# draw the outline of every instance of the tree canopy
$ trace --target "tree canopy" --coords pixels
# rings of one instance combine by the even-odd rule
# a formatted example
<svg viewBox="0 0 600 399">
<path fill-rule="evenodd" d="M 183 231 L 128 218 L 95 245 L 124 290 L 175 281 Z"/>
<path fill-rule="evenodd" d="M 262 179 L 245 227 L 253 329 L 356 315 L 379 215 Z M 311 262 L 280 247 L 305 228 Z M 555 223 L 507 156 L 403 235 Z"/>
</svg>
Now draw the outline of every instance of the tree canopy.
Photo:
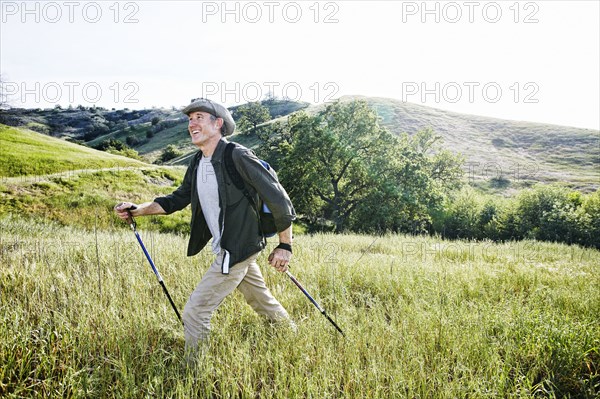
<svg viewBox="0 0 600 399">
<path fill-rule="evenodd" d="M 256 133 L 257 127 L 261 124 L 270 120 L 271 116 L 268 108 L 264 106 L 259 102 L 251 102 L 239 107 L 238 112 L 241 115 L 237 123 L 239 130 L 246 133 Z"/>
<path fill-rule="evenodd" d="M 444 191 L 459 184 L 461 159 L 445 151 L 432 152 L 439 139 L 430 129 L 411 136 L 396 137 L 379 124 L 377 114 L 363 100 L 346 103 L 336 102 L 329 105 L 321 112 L 313 116 L 300 112 L 289 118 L 287 128 L 280 125 L 274 127 L 275 132 L 265 144 L 272 156 L 270 160 L 280 171 L 280 176 L 298 210 L 313 224 L 331 223 L 335 231 L 353 230 L 357 231 L 408 230 L 410 226 L 426 226 L 429 220 L 429 212 L 438 202 Z"/>
</svg>

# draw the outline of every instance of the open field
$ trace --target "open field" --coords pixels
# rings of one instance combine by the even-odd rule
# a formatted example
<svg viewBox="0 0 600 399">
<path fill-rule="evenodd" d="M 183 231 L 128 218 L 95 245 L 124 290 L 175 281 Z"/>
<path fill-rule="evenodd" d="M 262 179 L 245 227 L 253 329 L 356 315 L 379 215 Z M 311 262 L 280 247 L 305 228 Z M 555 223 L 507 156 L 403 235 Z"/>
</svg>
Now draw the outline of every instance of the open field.
<svg viewBox="0 0 600 399">
<path fill-rule="evenodd" d="M 502 244 L 445 241 L 430 237 L 335 235 L 296 236 L 292 271 L 347 333 L 344 340 L 285 276 L 266 267 L 266 252 L 258 258 L 269 287 L 298 323 L 298 334 L 265 323 L 245 304 L 239 292 L 227 299 L 215 315 L 209 350 L 196 369 L 187 369 L 183 357 L 183 332 L 131 232 L 126 228 L 92 231 L 5 215 L 0 222 L 0 397 L 117 397 L 364 398 L 561 397 L 594 398 L 600 393 L 600 271 L 598 250 L 529 241 Z M 180 310 L 213 256 L 206 250 L 192 259 L 184 256 L 187 237 L 144 230 L 140 232 Z"/>
</svg>

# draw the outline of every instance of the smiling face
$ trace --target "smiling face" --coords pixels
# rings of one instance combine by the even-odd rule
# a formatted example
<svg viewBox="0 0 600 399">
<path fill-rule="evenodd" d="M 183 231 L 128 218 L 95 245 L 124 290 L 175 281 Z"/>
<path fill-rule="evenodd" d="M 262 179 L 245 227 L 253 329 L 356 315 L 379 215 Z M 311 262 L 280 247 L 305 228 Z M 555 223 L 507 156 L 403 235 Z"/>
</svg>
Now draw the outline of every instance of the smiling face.
<svg viewBox="0 0 600 399">
<path fill-rule="evenodd" d="M 203 147 L 210 143 L 215 143 L 220 139 L 221 135 L 220 130 L 223 123 L 223 119 L 214 117 L 210 114 L 202 111 L 198 111 L 192 112 L 188 115 L 189 120 L 188 128 L 193 144 L 199 147 Z"/>
</svg>

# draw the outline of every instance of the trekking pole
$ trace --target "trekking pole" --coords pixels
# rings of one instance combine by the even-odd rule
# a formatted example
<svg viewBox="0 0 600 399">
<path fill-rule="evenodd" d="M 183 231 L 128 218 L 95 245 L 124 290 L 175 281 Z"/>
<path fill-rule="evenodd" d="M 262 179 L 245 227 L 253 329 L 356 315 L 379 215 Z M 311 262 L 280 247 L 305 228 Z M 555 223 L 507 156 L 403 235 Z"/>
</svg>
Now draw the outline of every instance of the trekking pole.
<svg viewBox="0 0 600 399">
<path fill-rule="evenodd" d="M 136 229 L 137 225 L 131 213 L 130 209 L 137 209 L 133 206 L 127 210 L 129 217 L 128 222 L 136 237 L 145 255 L 148 260 L 153 271 L 157 278 L 159 283 L 168 299 L 180 322 L 183 324 L 180 314 L 166 287 L 162 278 L 151 257 L 143 243 L 141 238 L 139 234 Z"/>
<path fill-rule="evenodd" d="M 304 288 L 292 274 L 288 271 L 285 272 L 292 281 L 305 295 L 314 305 L 345 338 L 344 332 L 341 329 L 330 317 L 326 312 Z"/>
</svg>

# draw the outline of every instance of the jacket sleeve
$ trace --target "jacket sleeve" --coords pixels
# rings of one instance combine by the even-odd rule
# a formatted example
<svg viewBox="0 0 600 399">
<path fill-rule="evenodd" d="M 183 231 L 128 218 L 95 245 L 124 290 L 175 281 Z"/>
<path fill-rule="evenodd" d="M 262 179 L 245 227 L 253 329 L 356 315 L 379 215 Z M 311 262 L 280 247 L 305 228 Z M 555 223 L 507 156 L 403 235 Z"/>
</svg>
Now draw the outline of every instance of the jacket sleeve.
<svg viewBox="0 0 600 399">
<path fill-rule="evenodd" d="M 181 210 L 190 204 L 191 200 L 193 172 L 194 169 L 193 164 L 198 157 L 193 156 L 191 161 L 186 171 L 182 184 L 172 193 L 166 196 L 154 198 L 154 202 L 158 203 L 165 211 L 167 215 L 177 211 Z"/>
<path fill-rule="evenodd" d="M 296 218 L 295 210 L 287 193 L 278 180 L 275 173 L 272 174 L 264 168 L 257 157 L 251 150 L 242 147 L 236 146 L 232 156 L 237 169 L 244 181 L 253 188 L 267 205 L 272 212 L 277 230 L 279 232 L 286 230 Z"/>
</svg>

